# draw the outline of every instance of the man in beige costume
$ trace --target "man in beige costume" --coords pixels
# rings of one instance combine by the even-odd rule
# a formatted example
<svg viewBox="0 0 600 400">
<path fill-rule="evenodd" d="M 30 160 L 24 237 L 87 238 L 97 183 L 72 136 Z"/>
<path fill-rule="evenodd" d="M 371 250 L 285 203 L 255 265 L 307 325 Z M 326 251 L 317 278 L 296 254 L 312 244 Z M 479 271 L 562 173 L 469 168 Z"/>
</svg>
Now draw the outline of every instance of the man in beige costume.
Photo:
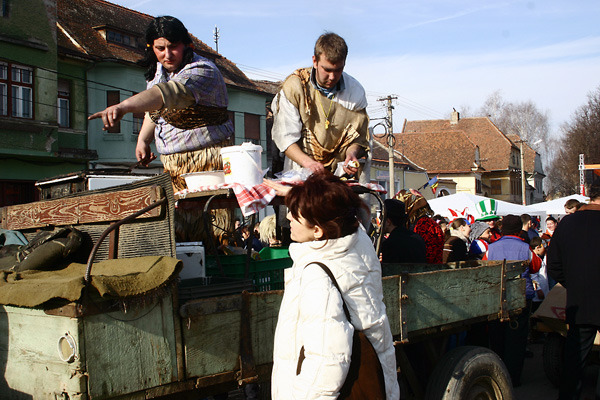
<svg viewBox="0 0 600 400">
<path fill-rule="evenodd" d="M 348 50 L 344 39 L 334 33 L 325 33 L 319 37 L 315 45 L 312 68 L 298 69 L 287 78 L 272 104 L 274 118 L 272 137 L 279 150 L 285 153 L 284 171 L 305 168 L 314 172 L 326 169 L 334 172 L 339 162 L 343 162 L 344 173 L 353 176 L 359 171 L 358 159 L 366 156 L 369 149 L 367 102 L 364 88 L 358 81 L 343 71 Z"/>
</svg>

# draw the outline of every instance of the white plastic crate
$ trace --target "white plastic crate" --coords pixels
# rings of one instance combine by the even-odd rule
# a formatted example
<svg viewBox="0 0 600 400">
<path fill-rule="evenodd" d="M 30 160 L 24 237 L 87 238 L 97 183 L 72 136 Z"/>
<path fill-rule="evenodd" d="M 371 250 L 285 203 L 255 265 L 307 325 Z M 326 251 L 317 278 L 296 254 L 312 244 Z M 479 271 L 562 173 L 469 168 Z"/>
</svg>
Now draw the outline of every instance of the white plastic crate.
<svg viewBox="0 0 600 400">
<path fill-rule="evenodd" d="M 205 250 L 202 242 L 183 242 L 181 243 L 176 243 L 176 254 L 177 258 L 183 261 L 183 268 L 180 273 L 180 277 L 182 280 L 187 279 L 206 277 L 205 258 Z"/>
</svg>

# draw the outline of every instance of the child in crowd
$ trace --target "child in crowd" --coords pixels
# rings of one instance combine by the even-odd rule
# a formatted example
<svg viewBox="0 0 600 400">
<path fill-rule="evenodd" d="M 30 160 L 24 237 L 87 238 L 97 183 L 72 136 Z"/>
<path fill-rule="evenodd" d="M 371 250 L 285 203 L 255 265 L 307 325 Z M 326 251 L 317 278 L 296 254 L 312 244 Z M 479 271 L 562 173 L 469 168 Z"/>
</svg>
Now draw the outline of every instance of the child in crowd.
<svg viewBox="0 0 600 400">
<path fill-rule="evenodd" d="M 541 262 L 541 266 L 538 272 L 530 274 L 534 286 L 535 296 L 532 301 L 532 313 L 536 311 L 547 294 L 549 290 L 548 278 L 546 270 L 545 254 L 546 250 L 543 239 L 539 237 L 531 238 L 530 247 L 535 256 L 539 258 Z"/>
</svg>

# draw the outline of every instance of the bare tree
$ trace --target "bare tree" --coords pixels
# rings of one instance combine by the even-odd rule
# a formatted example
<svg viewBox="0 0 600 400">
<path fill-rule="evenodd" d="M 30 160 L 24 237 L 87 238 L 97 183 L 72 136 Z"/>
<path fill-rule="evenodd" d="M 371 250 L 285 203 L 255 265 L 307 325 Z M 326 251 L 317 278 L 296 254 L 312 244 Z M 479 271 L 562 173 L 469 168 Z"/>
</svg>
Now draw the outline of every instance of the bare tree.
<svg viewBox="0 0 600 400">
<path fill-rule="evenodd" d="M 546 144 L 548 142 L 549 124 L 549 120 L 548 113 L 540 111 L 532 101 L 517 103 L 505 102 L 499 90 L 490 95 L 482 107 L 480 113 L 489 117 L 500 130 L 506 134 L 516 134 L 523 140 L 527 141 L 530 147 L 542 155 L 543 162 L 546 151 Z"/>
<path fill-rule="evenodd" d="M 575 111 L 571 121 L 560 126 L 564 136 L 556 148 L 557 154 L 549 169 L 548 174 L 553 184 L 553 190 L 558 195 L 569 195 L 577 192 L 579 181 L 578 160 L 580 154 L 584 154 L 586 162 L 590 164 L 600 163 L 600 86 L 588 94 L 588 102 Z"/>
</svg>

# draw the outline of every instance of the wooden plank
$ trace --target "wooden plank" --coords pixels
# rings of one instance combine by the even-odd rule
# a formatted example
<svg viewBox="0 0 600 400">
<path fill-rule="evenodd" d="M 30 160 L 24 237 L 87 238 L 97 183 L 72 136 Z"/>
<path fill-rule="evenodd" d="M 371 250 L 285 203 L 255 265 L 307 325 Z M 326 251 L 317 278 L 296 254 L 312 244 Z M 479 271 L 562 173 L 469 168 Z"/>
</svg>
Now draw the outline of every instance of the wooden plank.
<svg viewBox="0 0 600 400">
<path fill-rule="evenodd" d="M 402 303 L 403 316 L 410 331 L 414 331 L 449 324 L 482 316 L 496 316 L 500 310 L 500 284 L 502 265 L 500 264 L 486 265 L 480 267 L 411 274 L 405 277 L 407 281 L 406 289 L 403 295 L 407 296 L 406 301 Z M 508 311 L 524 307 L 525 299 L 521 279 L 509 274 L 507 289 Z"/>
<path fill-rule="evenodd" d="M 79 344 L 82 336 L 80 320 L 46 315 L 42 310 L 8 306 L 0 306 L 0 357 L 3 375 L 0 387 L 0 399 L 23 399 L 56 400 L 56 393 L 63 393 L 66 398 L 75 399 L 87 396 L 87 379 L 85 375 L 85 362 L 83 350 Z M 59 339 L 67 333 L 77 344 L 75 352 L 77 358 L 72 362 L 62 361 L 57 350 Z"/>
<path fill-rule="evenodd" d="M 120 311 L 84 317 L 85 348 L 89 398 L 107 399 L 141 391 L 146 389 L 176 382 L 178 378 L 177 354 L 172 297 L 170 293 L 166 293 L 163 297 L 155 299 L 143 306 L 132 306 L 125 311 Z"/>
<path fill-rule="evenodd" d="M 159 186 L 148 186 L 130 190 L 105 193 L 62 199 L 42 201 L 5 207 L 0 225 L 3 229 L 16 230 L 38 228 L 50 225 L 57 226 L 71 225 L 101 222 L 108 222 L 120 220 L 134 213 L 155 202 L 164 196 Z M 152 218 L 161 215 L 163 207 L 156 207 L 138 218 Z"/>
</svg>

